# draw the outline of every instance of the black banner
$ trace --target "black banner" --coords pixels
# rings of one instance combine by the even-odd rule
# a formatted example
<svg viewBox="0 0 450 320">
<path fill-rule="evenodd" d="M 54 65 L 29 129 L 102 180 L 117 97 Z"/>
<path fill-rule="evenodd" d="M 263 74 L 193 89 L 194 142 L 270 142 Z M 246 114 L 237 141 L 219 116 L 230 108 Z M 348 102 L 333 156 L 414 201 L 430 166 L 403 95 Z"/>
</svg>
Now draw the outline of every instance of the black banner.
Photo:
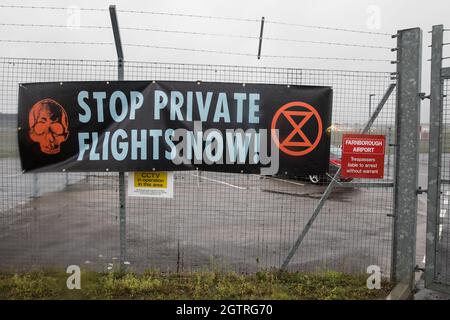
<svg viewBox="0 0 450 320">
<path fill-rule="evenodd" d="M 279 173 L 291 175 L 324 174 L 328 168 L 330 140 L 327 130 L 331 123 L 332 89 L 328 87 L 198 82 L 172 82 L 126 81 L 102 82 L 37 83 L 21 84 L 19 88 L 18 131 L 21 162 L 23 171 L 150 171 L 203 170 L 227 172 L 259 173 L 262 168 L 276 168 L 271 174 Z"/>
</svg>

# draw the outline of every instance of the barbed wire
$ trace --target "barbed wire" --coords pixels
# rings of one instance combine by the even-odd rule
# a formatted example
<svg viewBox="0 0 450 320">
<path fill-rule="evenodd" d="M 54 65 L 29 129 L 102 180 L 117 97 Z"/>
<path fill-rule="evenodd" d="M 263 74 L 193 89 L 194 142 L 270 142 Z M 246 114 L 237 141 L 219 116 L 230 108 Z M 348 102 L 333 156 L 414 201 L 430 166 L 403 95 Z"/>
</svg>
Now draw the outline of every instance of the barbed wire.
<svg viewBox="0 0 450 320">
<path fill-rule="evenodd" d="M 126 10 L 120 10 L 120 12 L 128 13 L 143 14 L 161 15 L 170 16 L 175 16 L 195 18 L 201 18 L 223 20 L 239 21 L 250 22 L 258 22 L 262 21 L 259 19 L 237 18 L 216 16 L 198 15 L 193 14 L 171 13 L 155 11 L 148 11 Z M 369 31 L 353 29 L 345 28 L 341 28 L 325 26 L 310 25 L 302 24 L 291 23 L 265 19 L 265 22 L 275 24 L 292 26 L 299 27 L 312 28 L 332 31 L 336 31 L 356 33 L 369 34 L 376 35 L 391 36 L 391 34 L 378 32 Z"/>
<path fill-rule="evenodd" d="M 65 11 L 71 8 L 70 6 L 66 7 L 46 6 L 40 6 L 20 5 L 6 5 L 0 4 L 0 8 L 21 9 L 31 9 L 52 10 L 63 10 Z M 77 7 L 76 6 L 77 10 L 90 12 L 104 12 L 109 10 L 105 8 L 87 8 Z"/>
<path fill-rule="evenodd" d="M 76 41 L 58 41 L 48 40 L 50 41 L 44 40 L 22 40 L 4 39 L 0 39 L 0 43 L 21 43 L 42 44 L 53 44 L 74 45 L 114 45 L 114 43 L 112 42 L 96 42 Z"/>
<path fill-rule="evenodd" d="M 259 23 L 261 19 L 243 18 L 229 17 L 209 15 L 188 14 L 182 13 L 174 13 L 158 11 L 125 10 L 117 10 L 122 13 L 142 14 L 171 16 L 206 19 L 245 22 L 255 22 Z M 265 23 L 281 25 L 316 29 L 323 30 L 346 32 L 375 35 L 390 36 L 392 34 L 379 32 L 360 30 L 355 29 L 313 25 L 292 23 L 273 20 L 265 19 Z M 27 9 L 61 10 L 66 10 L 70 7 L 42 6 L 11 5 L 0 5 L 0 8 Z M 95 8 L 86 8 L 78 7 L 76 8 L 82 11 L 103 12 L 109 9 Z"/>
<path fill-rule="evenodd" d="M 307 56 L 301 56 L 281 55 L 265 55 L 260 57 L 265 58 L 270 58 L 291 59 L 296 59 L 317 60 L 327 60 L 344 61 L 348 61 L 367 62 L 390 62 L 392 61 L 388 59 L 362 58 L 355 58 L 333 57 L 329 57 Z"/>
<path fill-rule="evenodd" d="M 157 49 L 176 50 L 180 51 L 199 52 L 208 53 L 223 54 L 228 55 L 245 56 L 249 56 L 254 57 L 257 55 L 250 53 L 236 52 L 232 51 L 212 50 L 205 49 L 183 48 L 179 47 L 161 46 L 151 45 L 141 44 L 137 44 L 125 43 L 122 45 L 126 46 L 135 47 L 148 48 Z"/>
<path fill-rule="evenodd" d="M 0 23 L 0 26 L 22 27 L 29 27 L 36 28 L 40 27 L 47 28 L 77 28 L 90 29 L 88 28 L 95 29 L 107 29 L 111 30 L 111 26 L 107 26 L 89 25 L 69 26 L 67 25 L 47 24 L 39 24 L 19 23 Z"/>
<path fill-rule="evenodd" d="M 197 52 L 210 53 L 230 55 L 247 56 L 256 57 L 256 54 L 250 53 L 244 53 L 229 51 L 212 50 L 202 49 L 185 48 L 177 47 L 161 46 L 141 44 L 129 44 L 125 43 L 124 46 L 140 47 L 147 48 L 159 49 L 172 50 L 184 51 Z M 299 59 L 320 60 L 354 61 L 377 62 L 389 62 L 392 60 L 386 59 L 381 59 L 359 58 L 354 58 L 332 57 L 304 56 L 275 55 L 274 55 L 265 55 L 261 58 Z"/>
<path fill-rule="evenodd" d="M 130 27 L 121 27 L 121 30 L 123 30 L 153 32 L 183 34 L 202 36 L 208 36 L 223 37 L 247 39 L 258 40 L 258 36 L 241 35 L 220 33 L 202 32 L 190 31 L 174 30 L 154 28 Z M 295 43 L 305 43 L 323 45 L 366 48 L 375 49 L 385 49 L 390 50 L 391 48 L 386 46 L 382 46 L 362 44 L 353 43 L 333 42 L 309 40 L 269 37 L 264 37 L 264 41 L 275 41 Z M 27 27 L 37 28 L 37 27 L 56 28 L 67 28 L 67 25 L 45 24 L 10 23 L 0 23 L 0 26 Z M 89 29 L 111 29 L 111 26 L 85 25 L 81 25 L 76 28 Z"/>
<path fill-rule="evenodd" d="M 385 49 L 390 50 L 391 48 L 392 47 L 374 45 L 360 44 L 354 43 L 332 42 L 325 41 L 305 40 L 295 39 L 277 38 L 267 37 L 263 40 L 280 41 L 286 42 L 305 43 L 315 44 L 328 45 L 338 46 L 351 47 L 367 48 L 376 49 Z"/>
<path fill-rule="evenodd" d="M 371 31 L 359 30 L 355 29 L 341 28 L 325 26 L 301 24 L 284 22 L 272 20 L 267 20 L 266 18 L 265 23 L 280 25 L 299 27 L 317 29 L 322 30 L 337 31 L 354 33 L 367 34 L 376 35 L 387 36 L 391 36 L 391 34 L 387 33 L 375 32 Z"/>
<path fill-rule="evenodd" d="M 159 49 L 192 52 L 208 53 L 239 56 L 255 57 L 256 55 L 252 53 L 229 51 L 214 50 L 202 49 L 188 48 L 165 46 L 161 46 L 142 44 L 123 43 L 123 46 L 157 49 Z M 386 59 L 356 58 L 332 57 L 306 56 L 278 55 L 264 55 L 263 58 L 295 59 L 322 60 L 350 61 L 371 62 L 389 62 L 392 60 Z M 88 42 L 68 41 L 24 40 L 0 39 L 0 43 L 21 43 L 44 44 L 76 45 L 115 45 L 111 42 Z"/>
<path fill-rule="evenodd" d="M 198 15 L 192 14 L 172 13 L 153 11 L 122 10 L 120 12 L 128 13 L 143 14 L 161 15 L 170 16 L 175 16 L 195 18 L 201 18 L 223 20 L 239 21 L 250 22 L 260 22 L 260 19 L 237 18 L 214 16 Z M 346 32 L 366 34 L 376 35 L 391 36 L 391 34 L 378 32 L 369 31 L 353 29 L 345 28 L 341 28 L 325 26 L 310 25 L 302 24 L 291 23 L 265 19 L 265 22 L 275 24 L 293 26 L 297 27 L 312 28 L 333 31 L 337 31 Z"/>
<path fill-rule="evenodd" d="M 144 14 L 155 15 L 170 16 L 174 16 L 192 18 L 208 19 L 217 20 L 222 20 L 242 22 L 256 22 L 258 23 L 262 20 L 258 19 L 244 18 L 227 17 L 221 16 L 205 15 L 191 14 L 177 13 L 173 13 L 157 11 L 149 11 L 129 10 L 117 10 L 122 13 Z"/>
</svg>

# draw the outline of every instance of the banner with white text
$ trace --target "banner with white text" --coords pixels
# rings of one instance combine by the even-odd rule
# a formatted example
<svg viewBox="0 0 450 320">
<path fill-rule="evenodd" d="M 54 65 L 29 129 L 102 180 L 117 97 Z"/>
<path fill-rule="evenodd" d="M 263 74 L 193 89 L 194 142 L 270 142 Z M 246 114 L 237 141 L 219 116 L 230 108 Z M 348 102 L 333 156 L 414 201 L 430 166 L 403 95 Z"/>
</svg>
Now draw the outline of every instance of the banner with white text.
<svg viewBox="0 0 450 320">
<path fill-rule="evenodd" d="M 74 172 L 129 171 L 164 171 L 197 170 L 244 173 L 281 174 L 295 176 L 314 174 L 325 174 L 329 165 L 330 138 L 326 129 L 331 125 L 332 91 L 331 87 L 229 83 L 162 81 L 91 81 L 83 82 L 28 83 L 19 85 L 18 128 L 18 142 L 23 172 L 58 171 Z"/>
</svg>

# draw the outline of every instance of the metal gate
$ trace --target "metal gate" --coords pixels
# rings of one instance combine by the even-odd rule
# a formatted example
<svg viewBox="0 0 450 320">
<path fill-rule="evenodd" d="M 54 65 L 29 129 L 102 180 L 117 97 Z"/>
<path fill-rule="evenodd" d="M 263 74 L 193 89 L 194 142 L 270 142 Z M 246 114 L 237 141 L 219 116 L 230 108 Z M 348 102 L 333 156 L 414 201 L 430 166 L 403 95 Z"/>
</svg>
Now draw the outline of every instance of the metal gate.
<svg viewBox="0 0 450 320">
<path fill-rule="evenodd" d="M 450 102 L 449 98 L 450 82 L 450 68 L 443 68 L 443 62 L 444 32 L 446 31 L 442 25 L 433 26 L 432 37 L 432 49 L 431 70 L 430 119 L 428 190 L 427 232 L 426 237 L 427 241 L 426 252 L 425 285 L 429 288 L 447 292 L 450 292 L 450 200 Z"/>
</svg>

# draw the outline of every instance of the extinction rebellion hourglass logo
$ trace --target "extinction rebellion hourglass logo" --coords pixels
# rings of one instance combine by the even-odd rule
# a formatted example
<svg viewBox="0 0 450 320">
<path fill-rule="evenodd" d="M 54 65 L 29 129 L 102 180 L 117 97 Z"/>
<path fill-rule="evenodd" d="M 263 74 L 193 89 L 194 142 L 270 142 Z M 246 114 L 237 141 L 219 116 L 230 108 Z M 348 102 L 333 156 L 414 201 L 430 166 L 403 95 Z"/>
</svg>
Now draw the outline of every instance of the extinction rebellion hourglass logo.
<svg viewBox="0 0 450 320">
<path fill-rule="evenodd" d="M 323 127 L 322 120 L 319 114 L 315 108 L 307 103 L 297 101 L 299 102 L 291 102 L 284 105 L 276 112 L 271 123 L 272 137 L 275 143 L 282 152 L 291 156 L 300 157 L 308 154 L 316 148 L 321 140 Z M 308 137 L 305 131 L 305 127 L 314 128 L 308 132 L 314 132 L 314 134 Z M 282 132 L 281 128 L 285 128 L 289 128 L 289 131 Z M 287 121 L 288 126 L 282 124 Z M 279 133 L 277 135 L 277 128 Z"/>
</svg>

